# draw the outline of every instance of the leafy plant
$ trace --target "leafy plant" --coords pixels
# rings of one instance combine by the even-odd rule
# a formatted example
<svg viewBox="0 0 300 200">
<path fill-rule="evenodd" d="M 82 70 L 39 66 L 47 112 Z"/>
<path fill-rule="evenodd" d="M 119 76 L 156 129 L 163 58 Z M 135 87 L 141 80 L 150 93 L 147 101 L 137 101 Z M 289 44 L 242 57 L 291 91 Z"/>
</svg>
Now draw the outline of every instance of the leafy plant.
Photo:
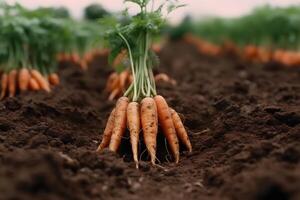
<svg viewBox="0 0 300 200">
<path fill-rule="evenodd" d="M 118 22 L 118 20 L 111 18 L 107 18 L 101 22 L 106 25 L 111 26 L 106 35 L 106 39 L 108 40 L 111 51 L 109 59 L 111 63 L 122 50 L 126 49 L 128 53 L 128 57 L 134 80 L 124 95 L 130 97 L 134 101 L 139 101 L 145 97 L 154 96 L 156 95 L 156 89 L 152 69 L 157 62 L 157 58 L 155 54 L 150 48 L 153 40 L 156 34 L 160 33 L 161 28 L 165 25 L 166 21 L 163 15 L 163 9 L 166 8 L 167 14 L 184 5 L 176 5 L 177 1 L 166 1 L 160 5 L 155 9 L 153 8 L 149 8 L 150 0 L 125 0 L 126 3 L 132 3 L 140 8 L 140 12 L 129 19 L 129 21 L 125 25 Z"/>
</svg>

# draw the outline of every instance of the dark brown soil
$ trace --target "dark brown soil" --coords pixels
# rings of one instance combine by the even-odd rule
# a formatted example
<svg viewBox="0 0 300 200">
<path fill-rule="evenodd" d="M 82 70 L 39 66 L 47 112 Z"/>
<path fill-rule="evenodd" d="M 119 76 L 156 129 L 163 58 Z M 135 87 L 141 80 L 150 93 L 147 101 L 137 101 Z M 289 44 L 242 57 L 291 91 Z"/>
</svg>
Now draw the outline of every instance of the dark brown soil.
<svg viewBox="0 0 300 200">
<path fill-rule="evenodd" d="M 43 93 L 30 93 L 14 98 L 8 98 L 0 103 L 0 199 L 23 200 L 54 200 L 139 199 L 163 199 L 167 200 L 188 199 L 240 199 L 275 200 L 300 199 L 300 71 L 296 69 L 282 69 L 275 67 L 249 64 L 230 58 L 210 58 L 200 55 L 190 46 L 183 43 L 171 43 L 161 53 L 161 71 L 167 72 L 179 82 L 177 87 L 164 83 L 159 84 L 159 92 L 166 97 L 170 105 L 183 115 L 194 149 L 193 154 L 182 153 L 179 165 L 164 161 L 162 152 L 162 168 L 152 168 L 147 161 L 141 161 L 141 170 L 136 170 L 126 147 L 126 138 L 122 150 L 127 153 L 123 157 L 106 152 L 98 156 L 95 151 L 108 115 L 115 103 L 106 101 L 106 95 L 103 91 L 105 80 L 110 71 L 104 58 L 95 59 L 88 72 L 83 73 L 76 67 L 66 63 L 61 65 L 62 85 L 49 94 Z"/>
</svg>

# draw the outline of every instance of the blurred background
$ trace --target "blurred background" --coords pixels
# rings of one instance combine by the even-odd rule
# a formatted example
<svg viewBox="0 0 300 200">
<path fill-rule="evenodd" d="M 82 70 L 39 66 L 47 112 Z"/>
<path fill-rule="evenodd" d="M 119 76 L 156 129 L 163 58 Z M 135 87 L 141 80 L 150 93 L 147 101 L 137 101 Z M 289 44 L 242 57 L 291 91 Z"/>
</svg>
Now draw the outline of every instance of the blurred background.
<svg viewBox="0 0 300 200">
<path fill-rule="evenodd" d="M 245 58 L 251 61 L 267 62 L 274 61 L 289 66 L 300 65 L 300 0 L 180 0 L 179 4 L 187 4 L 169 15 L 167 23 L 163 26 L 155 41 L 159 50 L 168 40 L 184 40 L 195 45 L 200 52 L 212 56 L 217 56 L 221 54 L 228 54 Z M 36 55 L 42 60 L 41 65 L 53 65 L 54 56 L 61 52 L 65 55 L 77 55 L 72 60 L 78 60 L 96 49 L 100 49 L 106 46 L 104 38 L 107 29 L 99 23 L 99 19 L 107 17 L 116 19 L 122 24 L 130 23 L 129 17 L 120 15 L 122 10 L 129 7 L 129 14 L 135 14 L 139 8 L 121 0 L 95 0 L 91 1 L 57 0 L 7 0 L 1 7 L 0 20 L 3 32 L 8 38 L 2 37 L 3 42 L 8 46 L 13 46 L 14 40 L 7 42 L 11 35 L 20 36 L 19 40 L 26 44 L 30 41 L 36 50 L 37 43 L 41 45 L 41 49 L 49 46 L 49 43 L 53 47 L 52 51 L 42 56 L 38 50 Z M 48 44 L 36 41 L 41 35 L 47 38 Z M 154 0 L 155 7 L 159 6 L 163 0 Z M 7 52 L 3 50 L 3 57 L 8 58 Z M 21 50 L 25 47 L 19 42 Z M 24 33 L 28 34 L 24 39 Z"/>
<path fill-rule="evenodd" d="M 187 4 L 187 6 L 178 10 L 174 13 L 169 18 L 172 23 L 179 23 L 186 15 L 190 15 L 196 18 L 206 16 L 233 17 L 237 17 L 248 13 L 256 7 L 261 6 L 268 4 L 272 6 L 281 6 L 300 5 L 300 0 L 181 0 L 180 3 Z M 77 18 L 81 18 L 83 15 L 83 9 L 87 6 L 93 3 L 97 3 L 101 4 L 104 8 L 114 12 L 124 9 L 123 0 L 91 0 L 93 1 L 86 0 L 82 1 L 66 0 L 7 0 L 8 3 L 13 4 L 17 2 L 28 8 L 34 9 L 40 7 L 58 7 L 62 6 L 67 8 L 70 11 L 71 15 Z M 132 12 L 136 11 L 133 8 Z"/>
</svg>

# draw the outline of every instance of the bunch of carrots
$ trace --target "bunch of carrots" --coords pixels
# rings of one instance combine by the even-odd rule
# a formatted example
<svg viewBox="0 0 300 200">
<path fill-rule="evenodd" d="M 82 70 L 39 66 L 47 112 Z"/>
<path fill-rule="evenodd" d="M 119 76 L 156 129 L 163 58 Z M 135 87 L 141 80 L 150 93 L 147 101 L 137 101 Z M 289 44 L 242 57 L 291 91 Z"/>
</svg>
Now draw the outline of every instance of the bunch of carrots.
<svg viewBox="0 0 300 200">
<path fill-rule="evenodd" d="M 51 85 L 54 86 L 58 85 L 60 81 L 58 74 L 56 72 L 59 61 L 70 61 L 77 64 L 83 69 L 87 69 L 88 65 L 91 61 L 99 52 L 94 49 L 98 49 L 101 42 L 98 37 L 101 27 L 89 22 L 82 23 L 66 18 L 61 18 L 54 16 L 52 12 L 42 12 L 38 10 L 29 10 L 18 4 L 12 6 L 1 2 L 0 7 L 0 63 L 1 85 L 1 98 L 8 96 L 13 97 L 19 92 L 27 90 L 32 90 L 36 91 L 40 90 L 51 91 Z"/>
<path fill-rule="evenodd" d="M 150 9 L 148 5 L 150 1 L 146 0 L 127 0 L 124 2 L 132 3 L 140 7 L 140 12 L 135 16 L 131 17 L 129 25 L 120 25 L 116 20 L 112 27 L 107 34 L 112 51 L 116 55 L 126 49 L 129 58 L 130 66 L 130 74 L 132 74 L 132 82 L 122 96 L 118 100 L 108 119 L 103 135 L 103 139 L 96 151 L 100 152 L 107 147 L 113 152 L 117 152 L 121 143 L 121 140 L 124 135 L 127 127 L 130 133 L 130 138 L 132 149 L 133 158 L 138 169 L 139 163 L 138 157 L 139 151 L 138 146 L 141 130 L 142 130 L 144 141 L 152 164 L 156 166 L 156 149 L 157 143 L 158 127 L 161 126 L 163 133 L 167 140 L 175 162 L 179 163 L 179 140 L 183 143 L 188 151 L 191 152 L 192 148 L 187 132 L 177 112 L 168 105 L 164 97 L 157 94 L 154 76 L 152 69 L 155 62 L 155 57 L 151 47 L 153 37 L 160 29 L 164 22 L 162 14 L 162 9 L 165 4 L 161 5 L 157 10 Z M 174 9 L 181 6 L 172 4 L 169 8 L 170 13 Z"/>
<path fill-rule="evenodd" d="M 0 99 L 2 99 L 7 96 L 12 97 L 14 97 L 18 91 L 21 93 L 29 90 L 34 91 L 43 90 L 47 92 L 51 92 L 51 88 L 50 85 L 55 86 L 59 85 L 60 81 L 59 77 L 56 73 L 52 73 L 47 76 L 47 77 L 42 75 L 38 70 L 34 69 L 31 69 L 23 68 L 19 70 L 14 69 L 7 73 L 3 73 L 1 76 L 1 92 Z"/>
<path fill-rule="evenodd" d="M 48 16 L 38 18 L 33 15 L 29 15 L 30 12 L 18 5 L 16 6 L 7 6 L 9 5 L 0 8 L 5 10 L 0 14 L 0 40 L 1 48 L 5 49 L 5 51 L 0 51 L 1 92 L 0 98 L 13 97 L 17 94 L 29 90 L 34 91 L 43 90 L 47 92 L 51 92 L 51 86 L 56 86 L 61 82 L 56 70 L 57 65 L 55 57 L 60 48 L 56 43 L 60 33 L 64 31 L 64 26 L 59 19 L 53 19 Z"/>
</svg>

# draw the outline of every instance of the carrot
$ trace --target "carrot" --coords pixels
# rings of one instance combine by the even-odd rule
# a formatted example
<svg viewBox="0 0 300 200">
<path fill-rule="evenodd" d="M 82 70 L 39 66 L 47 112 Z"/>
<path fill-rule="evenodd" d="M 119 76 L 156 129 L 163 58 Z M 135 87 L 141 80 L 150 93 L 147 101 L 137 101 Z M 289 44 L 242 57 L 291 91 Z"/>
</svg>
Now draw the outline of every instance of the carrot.
<svg viewBox="0 0 300 200">
<path fill-rule="evenodd" d="M 8 76 L 8 83 L 9 97 L 11 97 L 15 96 L 16 92 L 17 87 L 16 89 L 17 75 L 17 70 L 11 70 Z"/>
<path fill-rule="evenodd" d="M 130 85 L 133 81 L 133 76 L 134 75 L 130 74 L 127 81 L 128 81 L 128 85 Z"/>
<path fill-rule="evenodd" d="M 80 64 L 80 57 L 77 53 L 73 53 L 69 56 L 71 57 L 69 58 L 71 62 Z"/>
<path fill-rule="evenodd" d="M 59 62 L 63 61 L 63 57 L 62 53 L 58 53 L 56 56 L 56 60 Z"/>
<path fill-rule="evenodd" d="M 118 87 L 114 89 L 109 96 L 108 99 L 110 101 L 114 100 L 118 95 L 119 97 L 119 95 L 121 92 L 120 87 L 119 89 Z"/>
<path fill-rule="evenodd" d="M 40 72 L 34 69 L 32 70 L 31 71 L 32 78 L 33 76 L 38 83 L 41 89 L 45 90 L 45 91 L 49 92 L 51 91 L 48 81 L 44 78 Z"/>
<path fill-rule="evenodd" d="M 124 70 L 126 71 L 121 72 L 119 76 L 120 82 L 120 89 L 123 90 L 125 89 L 126 85 L 126 81 L 129 75 L 129 74 L 128 70 Z"/>
<path fill-rule="evenodd" d="M 55 86 L 59 85 L 60 84 L 60 80 L 58 75 L 55 73 L 53 73 L 49 75 L 48 78 L 49 83 Z"/>
<path fill-rule="evenodd" d="M 83 70 L 87 70 L 88 69 L 88 65 L 86 61 L 84 60 L 80 60 L 79 63 L 81 69 Z"/>
<path fill-rule="evenodd" d="M 18 79 L 19 83 L 19 89 L 22 91 L 26 91 L 28 88 L 30 78 L 30 74 L 27 68 L 22 68 L 19 73 Z"/>
<path fill-rule="evenodd" d="M 165 136 L 170 146 L 172 152 L 175 159 L 175 162 L 178 163 L 179 161 L 179 144 L 171 114 L 169 110 L 169 107 L 166 101 L 162 96 L 158 95 L 154 97 L 155 102 L 157 106 L 158 116 L 159 121 L 161 125 Z"/>
<path fill-rule="evenodd" d="M 93 59 L 94 56 L 92 52 L 87 52 L 84 56 L 84 61 L 85 59 L 86 63 L 90 63 Z"/>
<path fill-rule="evenodd" d="M 167 82 L 168 83 L 172 83 L 170 84 L 175 85 L 177 84 L 175 80 L 170 78 L 167 74 L 163 73 L 159 73 L 161 74 L 158 74 L 155 76 L 155 80 L 156 82 L 161 81 Z"/>
<path fill-rule="evenodd" d="M 115 113 L 114 127 L 113 128 L 111 140 L 109 146 L 109 150 L 116 152 L 118 149 L 120 145 L 123 134 L 124 135 L 126 128 L 126 111 L 129 101 L 127 97 L 120 97 L 116 104 Z"/>
<path fill-rule="evenodd" d="M 192 153 L 192 146 L 187 133 L 185 128 L 178 114 L 174 109 L 170 108 L 170 111 L 175 128 L 176 132 L 178 137 L 186 147 L 190 153 L 191 151 Z"/>
<path fill-rule="evenodd" d="M 35 91 L 36 91 L 41 89 L 39 84 L 38 83 L 38 82 L 35 78 L 31 77 L 29 81 L 29 89 Z"/>
<path fill-rule="evenodd" d="M 121 88 L 119 87 L 120 83 L 120 76 L 117 74 L 116 78 L 114 80 L 111 85 L 111 91 L 117 88 Z"/>
<path fill-rule="evenodd" d="M 152 50 L 156 53 L 160 53 L 162 48 L 163 47 L 159 44 L 153 44 L 151 48 L 152 48 Z"/>
<path fill-rule="evenodd" d="M 114 73 L 110 74 L 107 80 L 106 85 L 106 91 L 110 91 L 114 88 L 112 87 L 115 81 L 118 77 L 118 75 L 115 71 Z"/>
<path fill-rule="evenodd" d="M 2 74 L 1 83 L 1 94 L 0 99 L 3 99 L 5 97 L 8 85 L 8 75 L 5 73 Z"/>
<path fill-rule="evenodd" d="M 107 56 L 109 53 L 110 52 L 109 49 L 102 49 L 98 50 L 98 51 L 94 53 L 94 55 L 105 56 Z"/>
<path fill-rule="evenodd" d="M 158 131 L 158 125 L 157 108 L 154 99 L 149 97 L 145 97 L 141 102 L 141 121 L 143 132 L 144 139 L 146 147 L 150 155 L 152 164 L 155 165 L 156 155 L 156 148 L 157 144 L 156 140 Z"/>
<path fill-rule="evenodd" d="M 113 109 L 111 113 L 110 114 L 110 115 L 106 124 L 105 130 L 104 131 L 102 140 L 99 146 L 98 147 L 97 152 L 100 152 L 101 151 L 109 145 L 111 139 L 114 122 L 115 116 L 115 109 Z"/>
<path fill-rule="evenodd" d="M 127 55 L 127 51 L 126 50 L 122 50 L 116 57 L 112 64 L 113 67 L 115 67 L 119 65 L 120 65 L 123 60 Z"/>
<path fill-rule="evenodd" d="M 136 168 L 138 168 L 138 145 L 139 139 L 140 125 L 141 127 L 140 122 L 139 103 L 135 102 L 132 102 L 128 104 L 127 111 L 127 118 L 128 126 L 130 133 L 130 139 L 132 148 L 133 158 L 136 164 Z"/>
</svg>

